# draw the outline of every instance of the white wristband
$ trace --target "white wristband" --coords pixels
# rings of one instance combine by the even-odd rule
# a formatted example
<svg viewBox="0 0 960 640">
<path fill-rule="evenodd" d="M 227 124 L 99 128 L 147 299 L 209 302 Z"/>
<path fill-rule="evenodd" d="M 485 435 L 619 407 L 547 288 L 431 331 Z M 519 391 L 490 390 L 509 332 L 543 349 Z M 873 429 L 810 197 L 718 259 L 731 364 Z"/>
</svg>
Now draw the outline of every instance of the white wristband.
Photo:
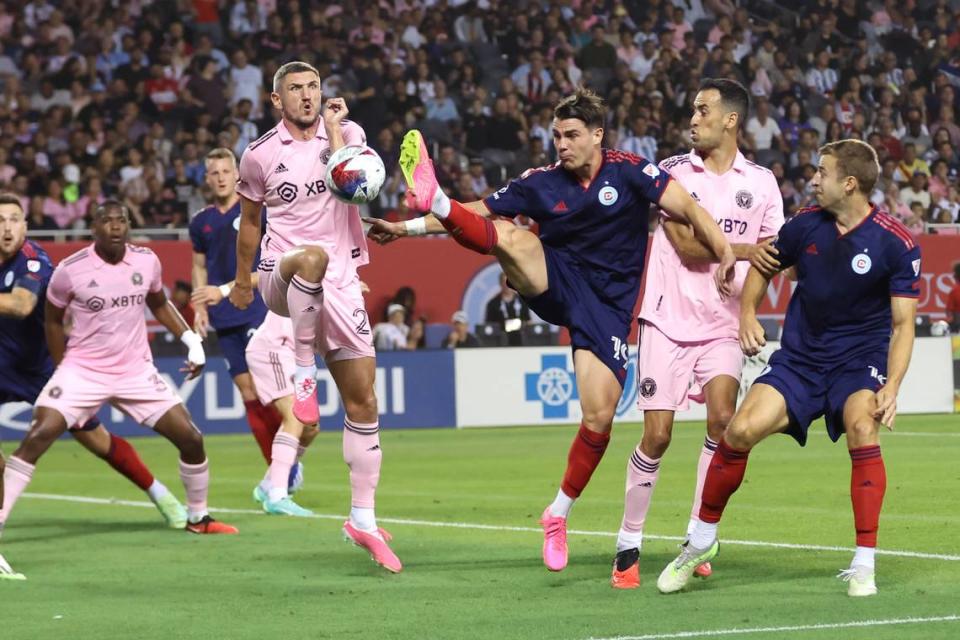
<svg viewBox="0 0 960 640">
<path fill-rule="evenodd" d="M 425 218 L 423 217 L 419 217 L 403 222 L 408 236 L 421 236 L 427 234 Z"/>
<path fill-rule="evenodd" d="M 205 364 L 205 353 L 202 344 L 202 340 L 200 336 L 191 330 L 187 330 L 179 336 L 181 341 L 188 349 L 188 361 L 198 366 Z"/>
<path fill-rule="evenodd" d="M 232 284 L 221 284 L 218 288 L 223 297 L 225 298 L 229 297 L 230 293 L 232 289 Z"/>
</svg>

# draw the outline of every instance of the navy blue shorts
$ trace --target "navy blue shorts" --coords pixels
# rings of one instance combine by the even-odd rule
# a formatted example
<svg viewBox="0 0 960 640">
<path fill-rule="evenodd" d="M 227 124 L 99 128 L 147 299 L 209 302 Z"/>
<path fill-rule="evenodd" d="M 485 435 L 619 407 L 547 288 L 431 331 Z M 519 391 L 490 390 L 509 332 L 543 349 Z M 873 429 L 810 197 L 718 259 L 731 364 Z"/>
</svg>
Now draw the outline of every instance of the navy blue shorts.
<svg viewBox="0 0 960 640">
<path fill-rule="evenodd" d="M 533 298 L 524 298 L 530 309 L 547 322 L 567 328 L 570 334 L 572 350 L 585 349 L 597 356 L 614 374 L 622 387 L 626 377 L 628 337 L 632 320 L 632 310 L 625 313 L 614 305 L 601 299 L 580 272 L 579 268 L 548 247 L 544 246 L 549 290 Z"/>
<path fill-rule="evenodd" d="M 26 402 L 33 405 L 53 372 L 45 372 L 36 375 L 21 375 L 15 379 L 7 378 L 0 379 L 0 405 L 15 402 Z M 90 431 L 95 429 L 101 424 L 95 415 L 81 427 L 75 430 Z"/>
<path fill-rule="evenodd" d="M 824 416 L 829 437 L 835 442 L 845 433 L 843 414 L 844 405 L 851 395 L 862 390 L 878 391 L 886 380 L 887 352 L 878 352 L 866 357 L 858 356 L 851 361 L 831 369 L 816 365 L 781 348 L 772 355 L 764 373 L 753 382 L 766 384 L 778 390 L 786 400 L 789 423 L 786 433 L 796 439 L 801 446 L 805 445 L 810 424 L 819 417 Z"/>
<path fill-rule="evenodd" d="M 227 361 L 229 373 L 233 377 L 248 372 L 248 366 L 246 361 L 245 352 L 248 343 L 257 327 L 251 324 L 246 324 L 217 331 L 218 341 L 223 354 Z"/>
</svg>

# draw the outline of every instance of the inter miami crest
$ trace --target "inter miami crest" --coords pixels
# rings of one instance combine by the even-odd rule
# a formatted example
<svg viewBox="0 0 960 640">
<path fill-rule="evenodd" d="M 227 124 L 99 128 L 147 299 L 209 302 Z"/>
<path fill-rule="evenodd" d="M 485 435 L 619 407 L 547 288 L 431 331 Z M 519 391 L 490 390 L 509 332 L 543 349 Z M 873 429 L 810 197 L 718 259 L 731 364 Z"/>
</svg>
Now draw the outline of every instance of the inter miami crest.
<svg viewBox="0 0 960 640">
<path fill-rule="evenodd" d="M 646 377 L 639 382 L 639 389 L 641 396 L 648 399 L 654 396 L 657 390 L 657 384 L 652 378 Z"/>
<path fill-rule="evenodd" d="M 328 163 L 332 154 L 332 150 L 328 147 L 322 151 L 319 157 L 320 161 L 324 164 Z"/>
<path fill-rule="evenodd" d="M 740 190 L 735 194 L 735 199 L 738 206 L 743 209 L 748 209 L 752 206 L 753 202 L 753 197 L 752 193 L 746 190 Z"/>
<path fill-rule="evenodd" d="M 58 398 L 62 395 L 62 389 L 58 386 L 53 386 L 49 391 L 49 396 L 55 399 Z"/>
<path fill-rule="evenodd" d="M 143 280 L 142 275 L 138 272 L 134 272 L 131 278 L 132 283 L 136 286 L 138 286 L 142 284 Z"/>
</svg>

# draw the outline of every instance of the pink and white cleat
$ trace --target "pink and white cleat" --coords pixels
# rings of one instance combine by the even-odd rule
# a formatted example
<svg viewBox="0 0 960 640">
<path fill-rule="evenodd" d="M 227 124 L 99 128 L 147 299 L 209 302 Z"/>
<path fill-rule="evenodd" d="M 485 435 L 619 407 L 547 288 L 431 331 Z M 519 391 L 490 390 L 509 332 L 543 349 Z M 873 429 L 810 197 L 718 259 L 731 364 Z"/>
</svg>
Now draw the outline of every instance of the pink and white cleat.
<svg viewBox="0 0 960 640">
<path fill-rule="evenodd" d="M 544 563 L 550 571 L 561 571 L 566 567 L 568 560 L 566 518 L 552 515 L 548 505 L 541 517 L 540 522 L 544 530 L 544 542 L 542 551 Z"/>
<path fill-rule="evenodd" d="M 312 377 L 308 377 L 294 383 L 294 401 L 292 410 L 294 415 L 297 420 L 306 425 L 318 424 L 319 420 L 319 410 L 316 395 L 316 380 Z"/>
<path fill-rule="evenodd" d="M 410 209 L 420 212 L 426 213 L 430 212 L 435 195 L 439 187 L 435 174 L 434 168 L 421 133 L 417 130 L 410 130 L 403 137 L 399 159 L 399 165 L 404 176 L 407 187 L 405 202 Z"/>
<path fill-rule="evenodd" d="M 376 533 L 367 532 L 357 529 L 348 520 L 344 523 L 343 530 L 346 539 L 355 545 L 365 548 L 370 554 L 372 559 L 379 565 L 391 572 L 398 573 L 402 570 L 402 565 L 400 560 L 387 544 L 393 537 L 385 530 L 379 527 Z"/>
<path fill-rule="evenodd" d="M 703 578 L 709 578 L 712 574 L 712 566 L 710 562 L 706 562 L 697 566 L 694 571 L 694 575 Z"/>
</svg>

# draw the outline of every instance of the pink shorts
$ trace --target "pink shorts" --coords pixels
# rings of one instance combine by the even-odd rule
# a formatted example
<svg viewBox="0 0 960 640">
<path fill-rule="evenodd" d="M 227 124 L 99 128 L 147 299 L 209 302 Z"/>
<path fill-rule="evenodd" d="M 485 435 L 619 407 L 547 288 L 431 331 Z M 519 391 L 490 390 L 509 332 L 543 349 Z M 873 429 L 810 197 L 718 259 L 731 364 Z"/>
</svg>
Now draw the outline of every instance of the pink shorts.
<svg viewBox="0 0 960 640">
<path fill-rule="evenodd" d="M 340 289 L 324 283 L 324 297 L 323 312 L 319 317 L 316 333 L 315 351 L 328 363 L 336 361 L 366 357 L 375 357 L 371 328 L 360 286 L 359 277 Z M 288 319 L 287 292 L 289 284 L 281 277 L 279 269 L 281 255 L 277 254 L 261 260 L 258 266 L 259 290 L 269 310 Z"/>
<path fill-rule="evenodd" d="M 246 346 L 246 360 L 260 402 L 266 405 L 279 398 L 293 395 L 294 391 L 292 377 L 295 370 L 295 360 L 292 325 L 290 320 L 269 311 L 263 321 Z"/>
<path fill-rule="evenodd" d="M 153 428 L 163 415 L 173 407 L 181 403 L 181 399 L 161 377 L 153 363 L 146 363 L 142 369 L 130 373 L 106 375 L 86 369 L 68 365 L 58 367 L 39 395 L 34 406 L 51 408 L 59 412 L 71 428 L 82 426 L 107 402 L 123 412 L 140 424 Z"/>
<path fill-rule="evenodd" d="M 704 402 L 703 388 L 712 379 L 721 375 L 728 375 L 740 381 L 744 358 L 737 339 L 723 338 L 701 342 L 685 343 L 675 342 L 659 330 L 655 325 L 641 321 L 637 367 L 638 391 L 638 408 L 642 410 L 661 410 L 684 411 L 688 409 L 690 399 L 700 403 Z"/>
</svg>

